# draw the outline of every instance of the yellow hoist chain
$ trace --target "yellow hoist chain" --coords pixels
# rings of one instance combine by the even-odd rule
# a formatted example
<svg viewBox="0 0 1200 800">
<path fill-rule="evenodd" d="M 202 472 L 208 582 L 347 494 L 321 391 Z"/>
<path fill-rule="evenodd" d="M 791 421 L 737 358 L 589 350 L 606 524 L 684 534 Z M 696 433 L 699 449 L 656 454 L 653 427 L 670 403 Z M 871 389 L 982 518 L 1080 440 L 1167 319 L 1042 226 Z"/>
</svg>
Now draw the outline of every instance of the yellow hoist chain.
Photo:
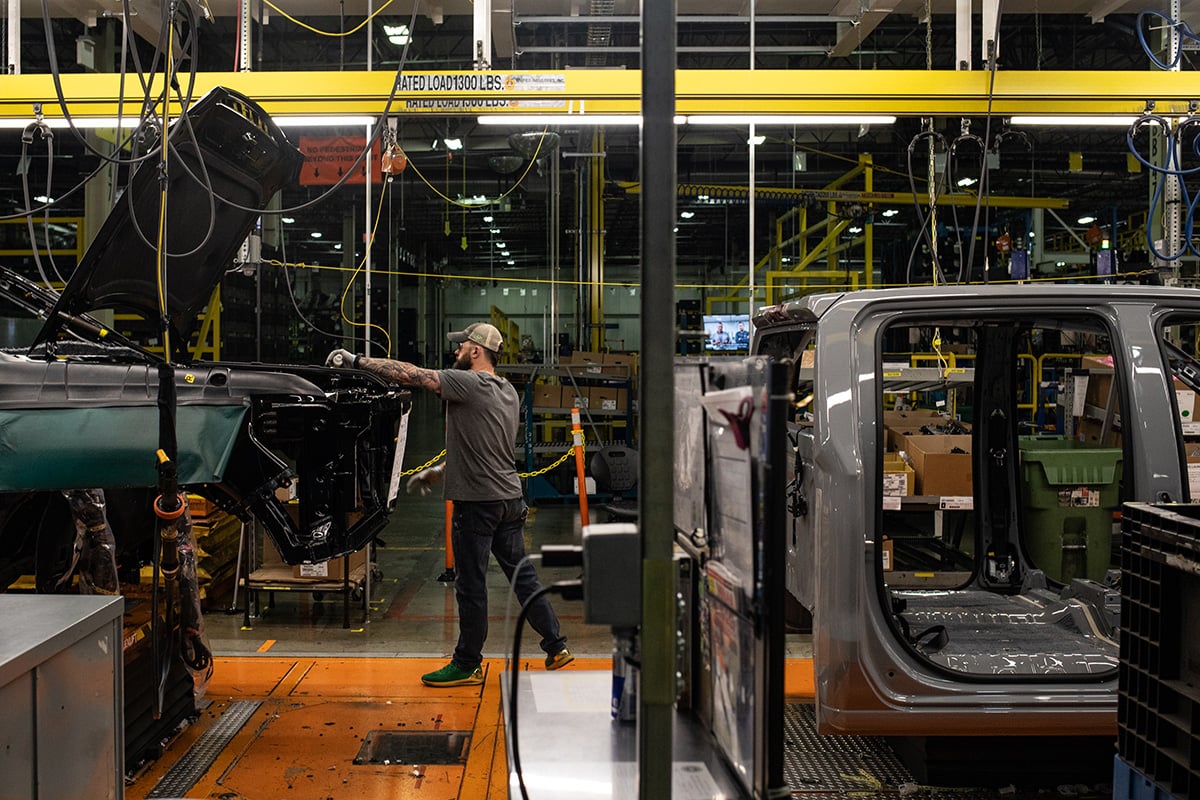
<svg viewBox="0 0 1200 800">
<path fill-rule="evenodd" d="M 575 451 L 575 447 L 573 444 L 561 457 L 546 467 L 527 473 L 518 473 L 518 478 L 526 478 L 540 476 L 554 469 L 566 461 L 566 459 L 573 455 Z M 402 477 L 410 476 L 431 467 L 445 455 L 446 452 L 444 448 L 442 451 L 426 462 L 419 466 L 401 472 Z M 581 443 L 579 451 L 583 452 L 583 446 Z"/>
</svg>

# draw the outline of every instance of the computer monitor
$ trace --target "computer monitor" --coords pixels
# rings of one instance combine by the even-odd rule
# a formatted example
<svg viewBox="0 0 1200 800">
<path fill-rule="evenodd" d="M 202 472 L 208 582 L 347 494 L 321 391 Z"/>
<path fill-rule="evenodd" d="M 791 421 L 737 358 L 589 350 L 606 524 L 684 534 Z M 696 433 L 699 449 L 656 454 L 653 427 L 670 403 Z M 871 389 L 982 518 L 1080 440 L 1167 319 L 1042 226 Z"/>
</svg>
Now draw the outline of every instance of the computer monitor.
<svg viewBox="0 0 1200 800">
<path fill-rule="evenodd" d="M 716 314 L 718 315 L 703 315 L 703 326 L 706 336 L 704 347 L 708 352 L 748 352 L 750 340 L 750 329 L 749 314 Z"/>
</svg>

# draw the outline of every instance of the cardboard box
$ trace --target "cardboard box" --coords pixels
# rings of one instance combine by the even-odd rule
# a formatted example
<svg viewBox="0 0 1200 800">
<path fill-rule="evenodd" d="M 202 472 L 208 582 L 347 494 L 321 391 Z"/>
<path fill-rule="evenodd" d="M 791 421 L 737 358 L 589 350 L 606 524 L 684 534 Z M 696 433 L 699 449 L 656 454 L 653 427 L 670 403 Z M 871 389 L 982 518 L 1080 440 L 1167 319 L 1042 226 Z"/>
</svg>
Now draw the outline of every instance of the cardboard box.
<svg viewBox="0 0 1200 800">
<path fill-rule="evenodd" d="M 904 449 L 911 459 L 916 476 L 916 490 L 922 495 L 959 496 L 973 496 L 973 481 L 971 447 L 971 435 L 934 436 L 917 435 L 905 437 Z"/>
<path fill-rule="evenodd" d="M 612 386 L 594 386 L 589 388 L 589 408 L 606 411 L 623 412 L 627 410 L 628 404 L 628 389 Z"/>
<path fill-rule="evenodd" d="M 577 395 L 575 387 L 569 386 L 563 386 L 562 408 L 589 408 L 589 387 L 579 387 Z"/>
<path fill-rule="evenodd" d="M 892 571 L 894 568 L 894 546 L 893 541 L 885 537 L 882 542 L 881 553 L 883 571 Z"/>
<path fill-rule="evenodd" d="M 912 496 L 915 492 L 915 471 L 896 453 L 885 453 L 884 460 L 883 492 L 884 496 Z"/>
<path fill-rule="evenodd" d="M 1103 441 L 1100 439 L 1103 428 L 1103 421 L 1089 418 L 1080 418 L 1076 424 L 1076 435 L 1079 440 L 1098 447 L 1117 448 L 1122 446 L 1121 431 L 1115 427 L 1111 427 Z"/>
<path fill-rule="evenodd" d="M 568 358 L 566 363 L 574 367 L 579 367 L 594 368 L 595 374 L 601 374 L 601 369 L 604 362 L 604 354 L 599 352 L 576 350 Z M 588 369 L 589 373 L 593 369 Z"/>
<path fill-rule="evenodd" d="M 342 581 L 345 565 L 345 558 L 339 557 L 324 562 L 300 564 L 293 566 L 293 575 L 297 578 L 312 578 Z M 368 547 L 350 554 L 349 559 L 351 576 L 366 566 Z"/>
<path fill-rule="evenodd" d="M 563 387 L 557 384 L 537 383 L 532 387 L 533 395 L 533 403 L 534 407 L 543 408 L 561 408 L 563 405 Z"/>
<path fill-rule="evenodd" d="M 934 436 L 947 434 L 936 432 L 947 428 L 951 423 L 958 428 L 971 431 L 970 424 L 955 420 L 935 410 L 923 409 L 910 411 L 884 411 L 885 431 L 885 449 L 896 452 L 905 448 L 905 440 L 911 436 Z M 923 432 L 923 428 L 934 433 Z"/>
<path fill-rule="evenodd" d="M 602 369 L 602 374 L 618 378 L 631 378 L 635 372 L 636 362 L 636 355 L 605 353 Z"/>
<path fill-rule="evenodd" d="M 1174 382 L 1179 417 L 1181 422 L 1193 422 L 1197 421 L 1200 410 L 1197 406 L 1197 393 L 1179 380 L 1175 378 Z"/>
</svg>

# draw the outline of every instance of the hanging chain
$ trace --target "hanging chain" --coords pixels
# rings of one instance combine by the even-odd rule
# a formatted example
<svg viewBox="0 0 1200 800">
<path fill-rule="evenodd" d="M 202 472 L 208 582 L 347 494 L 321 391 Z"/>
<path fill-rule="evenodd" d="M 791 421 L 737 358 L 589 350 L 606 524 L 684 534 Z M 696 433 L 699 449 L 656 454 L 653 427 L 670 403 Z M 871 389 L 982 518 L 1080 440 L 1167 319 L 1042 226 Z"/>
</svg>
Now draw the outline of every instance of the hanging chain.
<svg viewBox="0 0 1200 800">
<path fill-rule="evenodd" d="M 446 451 L 444 448 L 442 451 L 420 466 L 404 471 L 400 473 L 401 477 L 412 475 L 430 467 L 445 455 Z"/>
<path fill-rule="evenodd" d="M 518 473 L 518 477 L 523 478 L 537 477 L 559 466 L 575 453 L 576 446 L 572 445 L 561 457 L 546 467 L 527 473 Z M 584 450 L 582 442 L 579 447 L 581 454 Z M 582 441 L 582 433 L 580 436 Z"/>
<path fill-rule="evenodd" d="M 575 453 L 575 447 L 573 444 L 564 454 L 551 464 L 543 468 L 527 473 L 518 473 L 518 478 L 526 478 L 540 476 L 550 471 L 559 466 Z M 422 471 L 432 466 L 445 455 L 446 451 L 444 448 L 442 451 L 423 464 L 400 473 L 401 477 L 409 476 Z M 584 452 L 582 443 L 580 446 L 580 452 Z"/>
</svg>

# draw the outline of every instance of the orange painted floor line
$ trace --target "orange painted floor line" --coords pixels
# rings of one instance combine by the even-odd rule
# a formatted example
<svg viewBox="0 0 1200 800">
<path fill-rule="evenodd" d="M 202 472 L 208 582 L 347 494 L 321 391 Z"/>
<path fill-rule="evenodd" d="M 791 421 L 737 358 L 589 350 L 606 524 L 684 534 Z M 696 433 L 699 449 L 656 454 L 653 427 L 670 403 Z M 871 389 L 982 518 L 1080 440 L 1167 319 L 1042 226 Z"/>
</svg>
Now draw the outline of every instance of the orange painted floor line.
<svg viewBox="0 0 1200 800">
<path fill-rule="evenodd" d="M 255 699 L 262 704 L 186 795 L 198 799 L 274 800 L 285 796 L 301 798 L 353 797 L 357 800 L 381 798 L 460 798 L 464 800 L 500 800 L 507 797 L 507 765 L 499 679 L 505 668 L 505 659 L 484 659 L 484 685 L 436 689 L 420 684 L 420 675 L 444 666 L 446 659 L 387 657 L 292 657 L 248 655 L 216 658 L 216 669 L 203 697 L 210 702 L 198 719 L 167 744 L 162 757 L 143 770 L 126 790 L 127 800 L 143 800 L 175 762 L 179 760 L 234 701 Z M 373 730 L 437 736 L 443 733 L 470 732 L 470 744 L 463 762 L 442 765 L 355 763 L 366 738 Z M 788 659 L 785 668 L 786 694 L 790 700 L 812 698 L 813 666 L 808 659 Z M 608 670 L 610 658 L 577 658 L 565 670 Z M 543 670 L 539 657 L 522 661 L 522 669 Z"/>
</svg>

